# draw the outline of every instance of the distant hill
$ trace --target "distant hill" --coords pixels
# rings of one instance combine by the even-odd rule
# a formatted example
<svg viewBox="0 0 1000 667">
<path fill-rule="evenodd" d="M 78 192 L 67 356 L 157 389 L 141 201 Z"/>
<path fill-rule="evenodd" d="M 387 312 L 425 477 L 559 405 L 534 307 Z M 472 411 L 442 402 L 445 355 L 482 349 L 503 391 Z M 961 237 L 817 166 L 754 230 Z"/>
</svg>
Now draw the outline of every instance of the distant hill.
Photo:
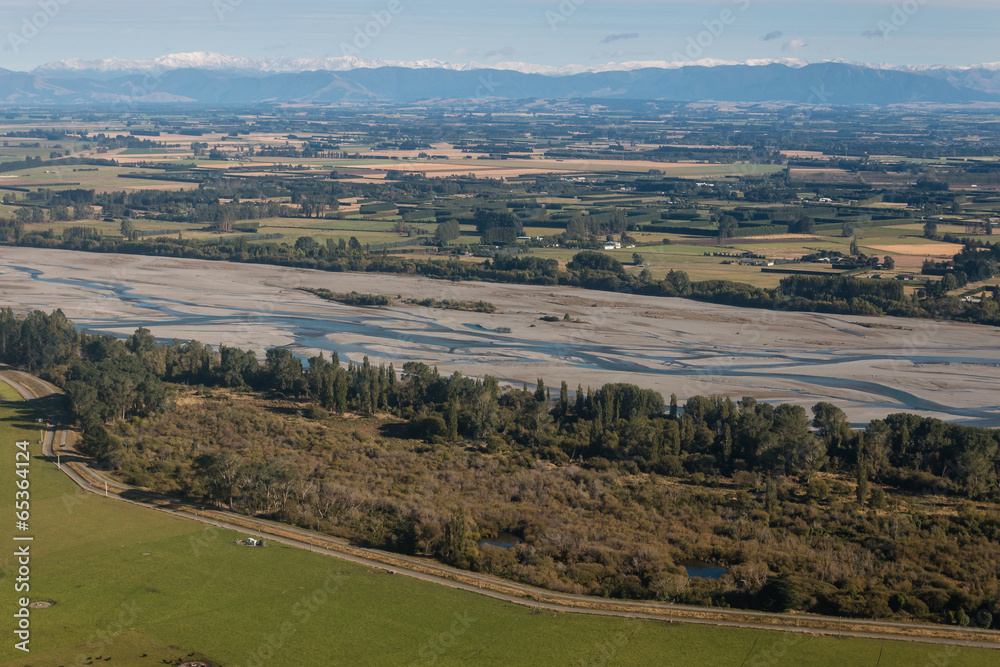
<svg viewBox="0 0 1000 667">
<path fill-rule="evenodd" d="M 824 105 L 885 105 L 909 103 L 962 104 L 977 102 L 1000 102 L 1000 72 L 988 69 L 937 69 L 905 71 L 829 62 L 794 66 L 783 64 L 695 66 L 586 72 L 564 75 L 541 74 L 510 69 L 451 69 L 443 67 L 362 67 L 340 71 L 331 70 L 268 72 L 205 67 L 139 71 L 135 64 L 123 66 L 124 72 L 116 72 L 111 65 L 96 69 L 48 66 L 29 73 L 0 70 L 0 102 L 7 105 L 91 104 L 130 101 L 149 103 L 183 102 L 213 104 L 298 103 L 324 104 L 377 102 L 402 103 L 489 99 L 561 99 L 750 102 L 783 102 Z"/>
<path fill-rule="evenodd" d="M 1000 94 L 1000 69 L 978 67 L 957 69 L 953 68 L 936 68 L 926 71 L 927 75 L 947 81 L 958 87 Z"/>
</svg>

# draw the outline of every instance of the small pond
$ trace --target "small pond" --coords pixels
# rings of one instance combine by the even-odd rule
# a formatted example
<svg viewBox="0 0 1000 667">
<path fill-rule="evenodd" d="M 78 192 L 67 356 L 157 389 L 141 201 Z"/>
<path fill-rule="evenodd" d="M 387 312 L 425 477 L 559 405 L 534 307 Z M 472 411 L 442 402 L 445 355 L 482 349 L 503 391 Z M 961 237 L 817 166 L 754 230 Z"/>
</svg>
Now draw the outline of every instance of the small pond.
<svg viewBox="0 0 1000 667">
<path fill-rule="evenodd" d="M 691 560 L 693 561 L 685 561 L 679 564 L 687 571 L 689 577 L 693 577 L 709 579 L 719 579 L 729 571 L 725 568 L 702 561 Z"/>
<path fill-rule="evenodd" d="M 523 543 L 523 540 L 515 535 L 508 533 L 502 533 L 495 537 L 484 539 L 479 542 L 479 546 L 489 545 L 501 548 L 508 549 Z"/>
</svg>

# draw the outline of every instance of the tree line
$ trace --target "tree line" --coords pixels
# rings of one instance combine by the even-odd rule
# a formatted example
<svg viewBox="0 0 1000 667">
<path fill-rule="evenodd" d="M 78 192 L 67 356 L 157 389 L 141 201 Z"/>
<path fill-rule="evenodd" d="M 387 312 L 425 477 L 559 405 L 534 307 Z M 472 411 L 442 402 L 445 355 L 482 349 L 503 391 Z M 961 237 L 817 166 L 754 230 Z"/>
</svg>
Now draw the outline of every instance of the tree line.
<svg viewBox="0 0 1000 667">
<path fill-rule="evenodd" d="M 727 398 L 692 396 L 680 407 L 672 395 L 668 409 L 661 394 L 629 384 L 609 384 L 594 390 L 578 386 L 573 393 L 564 381 L 555 396 L 540 378 L 533 388 L 502 388 L 495 378 L 473 379 L 456 374 L 447 377 L 421 363 L 407 362 L 398 375 L 392 365 L 343 364 L 337 355 L 312 357 L 306 364 L 286 348 L 268 348 L 262 363 L 252 351 L 222 346 L 219 350 L 195 341 L 160 343 L 143 327 L 126 340 L 79 331 L 60 311 L 17 316 L 8 308 L 0 311 L 0 360 L 45 375 L 66 389 L 73 417 L 93 429 L 116 420 L 153 414 L 169 407 L 170 384 L 204 385 L 270 393 L 302 400 L 332 413 L 391 414 L 405 420 L 411 436 L 436 441 L 492 440 L 562 464 L 572 460 L 626 461 L 640 470 L 674 476 L 696 473 L 732 475 L 740 470 L 807 479 L 819 471 L 833 471 L 903 487 L 948 481 L 944 486 L 969 498 L 996 497 L 1000 462 L 1000 432 L 951 424 L 935 419 L 902 414 L 871 422 L 865 430 L 854 431 L 842 410 L 824 402 L 813 407 L 811 415 L 799 404 L 770 405 L 746 396 L 737 403 Z"/>
<path fill-rule="evenodd" d="M 898 282 L 837 276 L 792 276 L 782 279 L 777 288 L 770 289 L 724 280 L 691 281 L 684 271 L 670 270 L 663 279 L 656 279 L 647 268 L 637 273 L 627 272 L 621 262 L 603 253 L 588 250 L 576 254 L 563 271 L 555 259 L 500 254 L 481 264 L 450 259 L 445 260 L 392 257 L 383 252 L 371 252 L 355 240 L 327 240 L 325 246 L 306 236 L 293 246 L 270 242 L 250 243 L 242 237 L 223 238 L 213 242 L 164 238 L 137 241 L 127 238 L 80 236 L 57 238 L 51 234 L 25 227 L 21 221 L 7 222 L 0 220 L 0 242 L 22 246 L 256 263 L 334 271 L 416 274 L 439 279 L 550 285 L 570 285 L 597 290 L 655 296 L 678 297 L 736 306 L 779 310 L 946 319 L 1000 326 L 1000 303 L 989 295 L 971 303 L 943 293 L 932 282 L 913 295 L 906 295 Z M 939 271 L 950 284 L 959 286 L 955 274 L 964 280 L 983 280 L 999 273 L 1000 244 L 972 243 L 950 262 L 924 271 Z M 515 234 L 517 228 L 501 224 L 488 231 Z M 505 222 L 509 214 L 497 214 Z"/>
</svg>

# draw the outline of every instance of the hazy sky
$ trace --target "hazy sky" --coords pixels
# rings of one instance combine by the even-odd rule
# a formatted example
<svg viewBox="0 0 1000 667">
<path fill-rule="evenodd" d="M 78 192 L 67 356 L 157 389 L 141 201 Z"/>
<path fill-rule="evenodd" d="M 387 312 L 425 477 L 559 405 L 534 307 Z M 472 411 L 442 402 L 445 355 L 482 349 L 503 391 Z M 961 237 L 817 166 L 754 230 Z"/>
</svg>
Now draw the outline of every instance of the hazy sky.
<svg viewBox="0 0 1000 667">
<path fill-rule="evenodd" d="M 548 65 L 593 64 L 618 61 L 712 58 L 730 60 L 794 57 L 810 60 L 841 58 L 851 61 L 899 64 L 969 64 L 1000 61 L 1000 0 L 617 0 L 369 0 L 345 2 L 334 0 L 0 0 L 0 29 L 3 39 L 0 67 L 24 71 L 42 63 L 74 57 L 144 59 L 177 52 L 210 51 L 231 55 L 266 57 L 312 57 L 344 55 L 345 45 L 361 58 L 401 60 L 439 59 L 454 62 L 521 61 Z M 373 39 L 356 38 L 367 25 Z M 381 13 L 385 26 L 373 23 L 373 13 Z"/>
</svg>

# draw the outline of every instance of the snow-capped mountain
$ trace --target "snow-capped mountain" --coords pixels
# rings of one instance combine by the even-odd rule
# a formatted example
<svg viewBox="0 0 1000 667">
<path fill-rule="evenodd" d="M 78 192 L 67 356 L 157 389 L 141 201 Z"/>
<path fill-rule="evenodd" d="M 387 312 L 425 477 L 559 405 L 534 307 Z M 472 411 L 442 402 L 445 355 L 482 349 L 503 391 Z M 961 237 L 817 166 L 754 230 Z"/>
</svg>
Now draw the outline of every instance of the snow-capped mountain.
<svg viewBox="0 0 1000 667">
<path fill-rule="evenodd" d="M 97 60 L 71 59 L 48 63 L 35 69 L 32 73 L 51 75 L 114 75 L 169 71 L 181 69 L 193 69 L 255 74 L 297 73 L 311 71 L 328 71 L 339 72 L 362 68 L 372 68 L 395 66 L 417 69 L 431 68 L 462 69 L 436 60 L 405 61 L 364 60 L 351 56 L 312 59 L 304 58 L 278 58 L 274 59 L 232 56 L 208 52 L 192 52 L 167 55 L 145 60 L 128 60 L 116 58 Z"/>
<path fill-rule="evenodd" d="M 796 58 L 758 59 L 744 62 L 714 59 L 704 59 L 690 62 L 650 61 L 611 62 L 595 65 L 575 65 L 555 66 L 516 62 L 488 62 L 451 63 L 438 60 L 424 60 L 408 61 L 360 58 L 351 56 L 316 58 L 264 58 L 231 56 L 209 52 L 193 52 L 167 55 L 145 60 L 129 60 L 114 58 L 87 60 L 77 58 L 53 62 L 37 67 L 32 73 L 50 75 L 118 75 L 188 69 L 231 72 L 251 75 L 258 74 L 297 73 L 319 71 L 342 72 L 365 68 L 396 67 L 411 69 L 439 69 L 459 71 L 487 69 L 559 76 L 618 71 L 630 71 L 642 69 L 676 69 L 688 66 L 700 66 L 707 67 L 741 65 L 760 66 L 775 64 L 800 67 L 809 63 Z"/>
<path fill-rule="evenodd" d="M 468 63 L 456 64 L 433 60 L 403 61 L 366 60 L 350 56 L 313 59 L 245 58 L 197 51 L 145 60 L 67 60 L 42 66 L 29 73 L 0 70 L 0 105 L 157 103 L 180 102 L 231 105 L 267 103 L 328 104 L 380 102 L 403 103 L 496 99 L 575 99 L 690 102 L 786 102 L 810 105 L 885 105 L 911 103 L 958 104 L 977 102 L 1000 103 L 1000 64 L 954 68 L 943 67 L 907 68 L 828 61 L 812 64 L 798 59 L 758 60 L 740 63 L 707 59 L 691 63 L 644 61 L 556 67 L 515 62 Z"/>
<path fill-rule="evenodd" d="M 744 65 L 757 67 L 778 64 L 790 67 L 803 67 L 811 63 L 797 58 L 755 59 L 740 61 L 713 59 L 681 62 L 660 60 L 613 62 L 599 64 L 551 66 L 521 62 L 482 62 L 454 63 L 438 60 L 418 60 L 410 61 L 360 58 L 352 56 L 313 58 L 266 58 L 233 56 L 210 52 L 192 52 L 166 55 L 151 59 L 137 60 L 110 58 L 98 60 L 70 59 L 48 63 L 33 70 L 34 74 L 69 76 L 78 75 L 116 75 L 191 69 L 258 75 L 323 71 L 336 72 L 387 67 L 400 67 L 410 69 L 437 69 L 463 71 L 486 69 L 558 76 L 646 69 L 677 69 L 690 66 L 711 67 Z M 1000 72 L 1000 62 L 964 66 L 912 65 L 903 66 L 880 63 L 853 63 L 838 58 L 821 62 L 856 65 L 870 69 L 925 73 L 958 73 L 974 71 Z"/>
</svg>

